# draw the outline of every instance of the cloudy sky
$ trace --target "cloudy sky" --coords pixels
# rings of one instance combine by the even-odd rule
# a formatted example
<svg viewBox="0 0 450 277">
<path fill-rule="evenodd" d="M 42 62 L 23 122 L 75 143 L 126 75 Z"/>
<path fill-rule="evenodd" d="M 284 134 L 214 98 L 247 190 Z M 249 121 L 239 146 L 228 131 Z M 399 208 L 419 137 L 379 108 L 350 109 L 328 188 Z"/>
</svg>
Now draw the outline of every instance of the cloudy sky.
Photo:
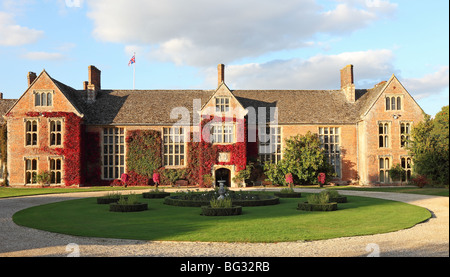
<svg viewBox="0 0 450 277">
<path fill-rule="evenodd" d="M 217 63 L 226 64 L 226 83 L 232 89 L 340 89 L 339 70 L 347 64 L 354 64 L 356 88 L 370 88 L 395 74 L 428 114 L 433 115 L 449 102 L 449 4 L 447 0 L 239 0 L 31 0 L 0 0 L 0 90 L 6 98 L 18 98 L 26 89 L 26 77 L 28 70 L 39 74 L 44 68 L 53 78 L 81 90 L 83 81 L 87 80 L 87 67 L 92 64 L 102 70 L 102 89 L 133 89 L 133 68 L 128 66 L 128 61 L 136 52 L 136 89 L 215 89 L 217 85 Z"/>
</svg>

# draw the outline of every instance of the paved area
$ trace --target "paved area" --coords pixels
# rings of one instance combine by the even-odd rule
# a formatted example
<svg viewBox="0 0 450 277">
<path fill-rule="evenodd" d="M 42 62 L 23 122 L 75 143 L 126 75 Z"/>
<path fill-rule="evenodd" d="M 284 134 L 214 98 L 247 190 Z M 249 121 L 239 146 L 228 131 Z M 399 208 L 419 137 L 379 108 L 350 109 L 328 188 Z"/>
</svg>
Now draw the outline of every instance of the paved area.
<svg viewBox="0 0 450 277">
<path fill-rule="evenodd" d="M 430 220 L 408 229 L 390 233 L 356 237 L 349 237 L 319 241 L 307 242 L 257 243 L 220 243 L 143 241 L 79 237 L 52 233 L 19 226 L 12 221 L 12 215 L 19 210 L 42 204 L 84 197 L 104 196 L 105 192 L 77 193 L 23 197 L 18 198 L 0 199 L 0 257 L 33 257 L 37 256 L 64 257 L 68 256 L 101 257 L 134 257 L 138 256 L 149 257 L 344 257 L 367 256 L 371 255 L 385 257 L 449 257 L 449 197 L 444 197 L 397 193 L 348 191 L 342 190 L 341 194 L 346 195 L 363 196 L 401 201 L 426 208 L 432 212 L 433 216 Z M 317 192 L 317 189 L 298 189 L 303 192 Z"/>
</svg>

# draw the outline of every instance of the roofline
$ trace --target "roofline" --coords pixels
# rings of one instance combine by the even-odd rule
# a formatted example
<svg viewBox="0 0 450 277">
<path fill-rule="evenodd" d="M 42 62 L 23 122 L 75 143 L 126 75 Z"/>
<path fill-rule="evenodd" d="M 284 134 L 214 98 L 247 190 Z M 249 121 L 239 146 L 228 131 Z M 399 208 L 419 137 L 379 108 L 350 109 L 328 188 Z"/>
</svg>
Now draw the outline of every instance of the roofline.
<svg viewBox="0 0 450 277">
<path fill-rule="evenodd" d="M 393 80 L 397 80 L 398 82 L 407 94 L 412 98 L 414 102 L 421 110 L 421 111 L 425 113 L 422 108 L 417 102 L 414 98 L 395 75 L 396 74 L 392 74 L 391 78 L 386 82 L 384 86 L 380 91 L 377 96 L 369 107 L 363 114 L 363 116 L 366 116 L 378 100 L 380 97 L 382 95 Z"/>
</svg>

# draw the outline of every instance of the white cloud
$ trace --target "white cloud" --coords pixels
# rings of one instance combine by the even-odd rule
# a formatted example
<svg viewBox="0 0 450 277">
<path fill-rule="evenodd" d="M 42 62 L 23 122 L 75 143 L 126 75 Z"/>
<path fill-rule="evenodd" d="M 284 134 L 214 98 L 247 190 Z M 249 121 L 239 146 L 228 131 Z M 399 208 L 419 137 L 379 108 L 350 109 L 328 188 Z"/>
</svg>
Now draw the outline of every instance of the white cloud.
<svg viewBox="0 0 450 277">
<path fill-rule="evenodd" d="M 29 52 L 21 56 L 22 58 L 30 60 L 48 60 L 55 61 L 64 59 L 65 57 L 64 55 L 60 53 L 40 52 Z"/>
<path fill-rule="evenodd" d="M 15 22 L 12 15 L 0 11 L 0 46 L 19 46 L 36 42 L 39 39 L 43 36 L 44 32 L 39 30 L 32 29 L 18 25 Z"/>
<path fill-rule="evenodd" d="M 355 81 L 357 88 L 370 88 L 377 83 L 383 80 L 387 80 L 395 71 L 393 64 L 394 54 L 389 50 L 368 50 L 370 51 L 352 52 L 348 52 L 335 55 L 317 55 L 305 60 L 301 59 L 277 60 L 261 64 L 254 63 L 250 64 L 227 66 L 225 80 L 228 86 L 232 89 L 340 89 L 340 69 L 349 64 L 353 64 Z M 217 84 L 217 74 L 215 68 L 208 68 L 205 73 L 208 76 L 206 81 L 208 86 L 212 86 Z"/>
<path fill-rule="evenodd" d="M 387 1 L 375 0 L 368 1 L 356 0 L 339 3 L 328 11 L 314 0 L 283 0 L 282 3 L 271 0 L 231 0 L 214 2 L 207 0 L 170 0 L 158 1 L 138 0 L 132 1 L 120 0 L 114 1 L 104 0 L 88 1 L 89 10 L 88 15 L 94 22 L 93 36 L 104 41 L 120 43 L 127 45 L 133 44 L 150 46 L 157 49 L 153 52 L 153 58 L 194 66 L 207 66 L 221 62 L 227 63 L 246 57 L 255 57 L 271 52 L 302 47 L 311 42 L 316 34 L 322 33 L 334 35 L 346 34 L 364 27 L 385 15 L 387 10 L 394 11 L 396 7 Z"/>
<path fill-rule="evenodd" d="M 449 66 L 442 66 L 435 72 L 424 76 L 420 78 L 410 78 L 406 79 L 402 82 L 411 95 L 413 95 L 415 99 L 422 99 L 434 95 L 441 93 L 444 90 L 449 88 Z"/>
</svg>

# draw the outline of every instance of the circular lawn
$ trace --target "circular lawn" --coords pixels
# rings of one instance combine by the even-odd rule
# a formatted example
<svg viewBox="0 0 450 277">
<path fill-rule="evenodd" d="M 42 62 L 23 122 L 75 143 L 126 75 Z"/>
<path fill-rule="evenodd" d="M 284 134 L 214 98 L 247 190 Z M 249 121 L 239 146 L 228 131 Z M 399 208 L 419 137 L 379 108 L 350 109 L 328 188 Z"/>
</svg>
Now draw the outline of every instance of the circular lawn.
<svg viewBox="0 0 450 277">
<path fill-rule="evenodd" d="M 241 216 L 217 217 L 200 216 L 202 210 L 198 207 L 178 207 L 163 204 L 164 199 L 149 199 L 140 197 L 140 201 L 148 204 L 148 210 L 139 212 L 127 213 L 117 213 L 109 212 L 109 205 L 103 205 L 97 204 L 96 198 L 87 198 L 54 203 L 33 207 L 17 212 L 13 217 L 13 221 L 19 225 L 59 233 L 78 236 L 146 240 L 230 242 L 272 242 L 317 240 L 351 236 L 368 235 L 395 231 L 411 227 L 430 218 L 431 214 L 427 209 L 405 203 L 373 198 L 348 196 L 348 203 L 338 204 L 338 210 L 330 212 L 310 212 L 297 210 L 298 202 L 306 202 L 306 193 L 299 199 L 280 199 L 280 204 L 260 207 L 244 207 Z"/>
</svg>

